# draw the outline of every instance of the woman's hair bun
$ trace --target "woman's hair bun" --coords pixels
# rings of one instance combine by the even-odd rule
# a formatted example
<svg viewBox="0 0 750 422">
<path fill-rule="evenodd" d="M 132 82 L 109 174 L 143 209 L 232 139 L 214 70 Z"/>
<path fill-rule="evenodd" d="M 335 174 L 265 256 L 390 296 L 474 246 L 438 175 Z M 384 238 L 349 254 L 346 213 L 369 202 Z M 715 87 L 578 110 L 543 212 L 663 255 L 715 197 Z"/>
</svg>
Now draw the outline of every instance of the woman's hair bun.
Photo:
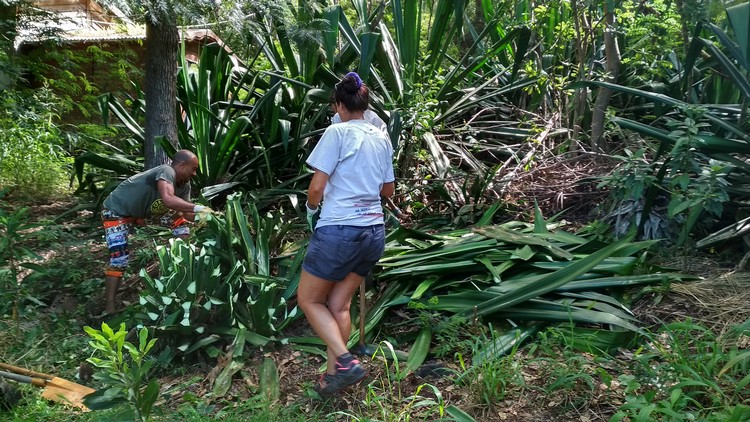
<svg viewBox="0 0 750 422">
<path fill-rule="evenodd" d="M 363 111 L 367 109 L 369 101 L 369 91 L 367 86 L 363 84 L 362 80 L 356 72 L 348 72 L 335 86 L 333 100 L 336 104 L 340 102 L 350 111 Z"/>
<path fill-rule="evenodd" d="M 348 93 L 353 94 L 359 91 L 362 85 L 362 80 L 356 72 L 349 72 L 343 78 L 340 83 L 343 90 Z"/>
</svg>

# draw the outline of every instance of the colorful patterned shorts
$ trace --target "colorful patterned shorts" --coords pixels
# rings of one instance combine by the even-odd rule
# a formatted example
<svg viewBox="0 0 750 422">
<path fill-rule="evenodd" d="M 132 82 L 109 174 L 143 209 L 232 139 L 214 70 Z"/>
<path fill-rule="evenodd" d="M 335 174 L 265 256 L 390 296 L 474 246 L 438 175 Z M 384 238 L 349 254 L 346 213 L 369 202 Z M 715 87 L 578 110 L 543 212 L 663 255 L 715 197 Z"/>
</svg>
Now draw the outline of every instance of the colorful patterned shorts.
<svg viewBox="0 0 750 422">
<path fill-rule="evenodd" d="M 144 225 L 146 220 L 120 216 L 107 209 L 102 209 L 101 216 L 105 233 L 105 237 L 110 256 L 108 265 L 105 271 L 105 276 L 111 276 L 122 277 L 129 261 L 128 236 L 133 225 Z M 190 232 L 188 225 L 188 221 L 183 217 L 174 212 L 155 217 L 148 221 L 167 227 L 171 227 L 173 236 L 178 237 L 189 236 Z"/>
</svg>

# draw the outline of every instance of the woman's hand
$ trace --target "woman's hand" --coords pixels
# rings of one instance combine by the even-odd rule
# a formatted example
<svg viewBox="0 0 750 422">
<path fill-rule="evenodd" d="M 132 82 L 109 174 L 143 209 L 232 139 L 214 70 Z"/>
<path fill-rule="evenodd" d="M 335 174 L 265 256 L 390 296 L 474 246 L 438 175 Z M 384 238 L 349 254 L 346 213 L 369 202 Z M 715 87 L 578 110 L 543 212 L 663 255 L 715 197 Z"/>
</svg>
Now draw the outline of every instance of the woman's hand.
<svg viewBox="0 0 750 422">
<path fill-rule="evenodd" d="M 308 225 L 311 231 L 314 231 L 314 218 L 318 213 L 320 209 L 320 206 L 312 208 L 309 204 L 310 203 L 306 202 L 307 220 Z"/>
</svg>

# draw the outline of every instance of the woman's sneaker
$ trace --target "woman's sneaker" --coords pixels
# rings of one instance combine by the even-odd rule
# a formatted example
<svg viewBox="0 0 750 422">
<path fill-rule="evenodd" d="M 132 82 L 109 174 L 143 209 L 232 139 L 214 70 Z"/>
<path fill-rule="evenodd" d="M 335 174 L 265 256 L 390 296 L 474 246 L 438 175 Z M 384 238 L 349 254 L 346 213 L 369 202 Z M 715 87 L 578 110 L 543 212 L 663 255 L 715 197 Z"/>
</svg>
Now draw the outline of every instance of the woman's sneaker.
<svg viewBox="0 0 750 422">
<path fill-rule="evenodd" d="M 328 386 L 331 385 L 333 375 L 324 372 L 314 387 L 314 390 L 320 395 L 325 397 L 330 395 L 334 393 L 328 392 Z"/>
<path fill-rule="evenodd" d="M 325 373 L 316 387 L 316 391 L 321 395 L 326 396 L 334 394 L 340 391 L 346 387 L 355 384 L 365 377 L 366 373 L 360 364 L 358 360 L 354 358 L 351 354 L 347 353 L 337 358 L 336 365 L 336 373 L 332 375 Z"/>
</svg>

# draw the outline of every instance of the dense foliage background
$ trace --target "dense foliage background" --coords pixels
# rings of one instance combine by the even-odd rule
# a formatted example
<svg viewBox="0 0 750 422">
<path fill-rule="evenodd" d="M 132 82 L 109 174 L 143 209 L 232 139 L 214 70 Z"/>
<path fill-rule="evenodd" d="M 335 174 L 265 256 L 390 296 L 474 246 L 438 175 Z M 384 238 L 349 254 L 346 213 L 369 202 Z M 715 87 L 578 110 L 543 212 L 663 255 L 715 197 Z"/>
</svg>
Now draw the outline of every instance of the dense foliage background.
<svg viewBox="0 0 750 422">
<path fill-rule="evenodd" d="M 161 72 L 141 74 L 156 58 L 105 45 L 75 51 L 66 47 L 64 34 L 36 33 L 54 54 L 23 55 L 17 47 L 20 32 L 42 18 L 30 4 L 11 1 L 0 5 L 0 82 L 3 92 L 0 114 L 0 264 L 0 315 L 20 346 L 34 337 L 25 323 L 57 306 L 56 297 L 69 295 L 82 304 L 67 311 L 78 326 L 97 323 L 98 267 L 50 259 L 48 245 L 69 249 L 98 242 L 96 214 L 100 203 L 119 181 L 183 147 L 197 153 L 201 168 L 193 182 L 197 200 L 224 212 L 198 226 L 190 243 L 166 240 L 155 228 L 136 235 L 137 254 L 126 309 L 109 322 L 125 323 L 121 331 L 87 329 L 94 349 L 112 353 L 88 362 L 99 368 L 97 409 L 130 403 L 128 418 L 148 419 L 160 386 L 147 382 L 151 355 L 160 374 L 173 373 L 182 362 L 214 362 L 209 384 L 212 399 L 228 396 L 245 363 L 285 346 L 312 359 L 324 354 L 319 340 L 306 331 L 294 296 L 307 240 L 303 205 L 310 172 L 303 162 L 332 117 L 329 102 L 333 86 L 347 71 L 356 70 L 371 89 L 372 109 L 386 121 L 395 152 L 398 191 L 388 209 L 388 245 L 367 294 L 368 311 L 354 307 L 355 322 L 362 314 L 364 331 L 354 330 L 349 345 L 380 343 L 386 379 L 369 385 L 358 414 L 322 410 L 330 417 L 395 420 L 423 417 L 484 420 L 507 394 L 524 389 L 518 363 L 536 365 L 557 354 L 575 367 L 547 386 L 546 395 L 575 385 L 594 394 L 600 383 L 623 397 L 595 411 L 611 420 L 744 419 L 748 414 L 746 323 L 720 337 L 699 324 L 648 326 L 632 311 L 634 300 L 695 277 L 656 264 L 652 258 L 720 252 L 743 268 L 749 187 L 750 3 L 710 1 L 463 1 L 459 0 L 243 1 L 223 5 L 175 0 L 155 3 L 111 2 L 155 31 L 178 31 L 179 25 L 210 28 L 226 43 L 205 45 L 196 64 L 186 57 L 184 42 L 160 61 Z M 430 359 L 449 361 L 456 385 L 471 392 L 464 401 L 444 399 L 436 381 L 402 397 L 401 384 Z M 614 384 L 612 375 L 586 370 L 576 352 L 612 357 L 621 349 L 647 347 L 636 359 L 643 367 Z M 280 361 L 265 356 L 253 392 L 278 404 Z M 74 197 L 53 221 L 41 222 L 18 204 Z M 111 83 L 101 87 L 87 75 L 87 68 L 106 65 Z M 127 376 L 124 346 L 141 369 Z M 192 409 L 218 418 L 214 412 L 195 395 Z M 127 328 L 146 327 L 132 343 L 123 344 Z M 561 404 L 559 415 L 588 405 Z M 58 226 L 67 218 L 76 218 L 77 227 Z M 518 349 L 527 339 L 534 339 L 531 351 Z M 21 360 L 12 346 L 0 352 Z M 674 361 L 663 344 L 676 349 Z"/>
</svg>

